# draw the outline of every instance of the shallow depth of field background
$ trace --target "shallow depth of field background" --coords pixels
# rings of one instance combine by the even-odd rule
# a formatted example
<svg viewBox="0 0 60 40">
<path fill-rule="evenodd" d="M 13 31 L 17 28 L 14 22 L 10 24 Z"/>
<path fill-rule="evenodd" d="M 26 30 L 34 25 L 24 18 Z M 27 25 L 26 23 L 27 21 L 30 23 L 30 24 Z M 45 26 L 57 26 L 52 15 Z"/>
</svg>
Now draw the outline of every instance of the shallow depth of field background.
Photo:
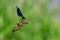
<svg viewBox="0 0 60 40">
<path fill-rule="evenodd" d="M 60 0 L 0 0 L 0 40 L 60 40 Z M 26 24 L 21 27 L 20 30 L 17 31 L 13 33 L 12 30 L 14 26 L 15 26 L 18 21 L 21 21 L 21 18 L 17 16 L 16 7 L 17 5 L 21 10 L 23 14 L 29 22 L 29 24 Z"/>
</svg>

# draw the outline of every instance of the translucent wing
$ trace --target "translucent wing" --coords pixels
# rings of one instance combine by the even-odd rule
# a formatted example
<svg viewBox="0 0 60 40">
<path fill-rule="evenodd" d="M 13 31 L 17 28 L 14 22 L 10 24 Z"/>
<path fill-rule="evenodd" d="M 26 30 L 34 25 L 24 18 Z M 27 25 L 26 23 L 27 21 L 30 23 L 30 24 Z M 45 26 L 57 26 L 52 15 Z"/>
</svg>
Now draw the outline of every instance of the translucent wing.
<svg viewBox="0 0 60 40">
<path fill-rule="evenodd" d="M 20 9 L 16 6 L 17 10 L 18 17 L 19 16 L 23 19 L 21 20 L 25 19 L 25 18 L 22 13 Z"/>
</svg>

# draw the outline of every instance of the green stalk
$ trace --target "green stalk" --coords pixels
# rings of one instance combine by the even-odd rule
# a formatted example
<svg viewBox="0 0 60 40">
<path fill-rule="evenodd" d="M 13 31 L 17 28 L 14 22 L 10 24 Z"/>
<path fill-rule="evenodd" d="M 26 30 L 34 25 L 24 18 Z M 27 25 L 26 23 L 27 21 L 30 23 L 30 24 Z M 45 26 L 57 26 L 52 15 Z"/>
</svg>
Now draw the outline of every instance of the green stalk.
<svg viewBox="0 0 60 40">
<path fill-rule="evenodd" d="M 6 28 L 0 33 L 0 36 L 2 39 L 6 36 L 9 32 L 12 32 L 14 26 L 16 25 L 17 21 L 14 22 Z M 3 37 L 3 38 L 2 38 L 2 37 Z"/>
</svg>

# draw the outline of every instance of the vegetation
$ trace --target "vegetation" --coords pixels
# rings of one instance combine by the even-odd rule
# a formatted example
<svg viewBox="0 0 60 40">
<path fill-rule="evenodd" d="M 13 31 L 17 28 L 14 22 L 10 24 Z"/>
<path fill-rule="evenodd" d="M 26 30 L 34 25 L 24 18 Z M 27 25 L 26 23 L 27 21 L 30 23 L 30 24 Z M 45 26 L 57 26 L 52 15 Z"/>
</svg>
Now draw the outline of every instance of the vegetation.
<svg viewBox="0 0 60 40">
<path fill-rule="evenodd" d="M 52 0 L 0 0 L 0 40 L 60 40 L 60 30 L 59 32 L 60 28 L 60 22 L 59 19 L 60 21 L 59 15 L 60 11 L 59 13 L 58 9 L 56 5 L 51 6 L 52 4 Z M 13 27 L 17 24 L 18 21 L 21 21 L 21 18 L 17 16 L 16 7 L 17 5 L 21 10 L 23 14 L 27 19 L 29 22 L 29 23 L 30 24 L 24 25 L 20 28 L 21 29 L 15 32 L 12 32 Z"/>
</svg>

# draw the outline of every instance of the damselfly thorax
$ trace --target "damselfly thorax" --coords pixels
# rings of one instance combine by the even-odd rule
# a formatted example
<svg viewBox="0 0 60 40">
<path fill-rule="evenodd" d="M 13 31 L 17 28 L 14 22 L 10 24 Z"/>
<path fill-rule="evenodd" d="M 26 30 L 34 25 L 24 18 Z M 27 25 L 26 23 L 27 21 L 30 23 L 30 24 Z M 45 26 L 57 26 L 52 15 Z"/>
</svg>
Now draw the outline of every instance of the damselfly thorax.
<svg viewBox="0 0 60 40">
<path fill-rule="evenodd" d="M 22 21 L 17 23 L 15 27 L 13 28 L 13 32 L 18 30 L 23 26 L 21 25 L 28 24 L 28 21 L 25 19 L 23 20 Z"/>
</svg>

